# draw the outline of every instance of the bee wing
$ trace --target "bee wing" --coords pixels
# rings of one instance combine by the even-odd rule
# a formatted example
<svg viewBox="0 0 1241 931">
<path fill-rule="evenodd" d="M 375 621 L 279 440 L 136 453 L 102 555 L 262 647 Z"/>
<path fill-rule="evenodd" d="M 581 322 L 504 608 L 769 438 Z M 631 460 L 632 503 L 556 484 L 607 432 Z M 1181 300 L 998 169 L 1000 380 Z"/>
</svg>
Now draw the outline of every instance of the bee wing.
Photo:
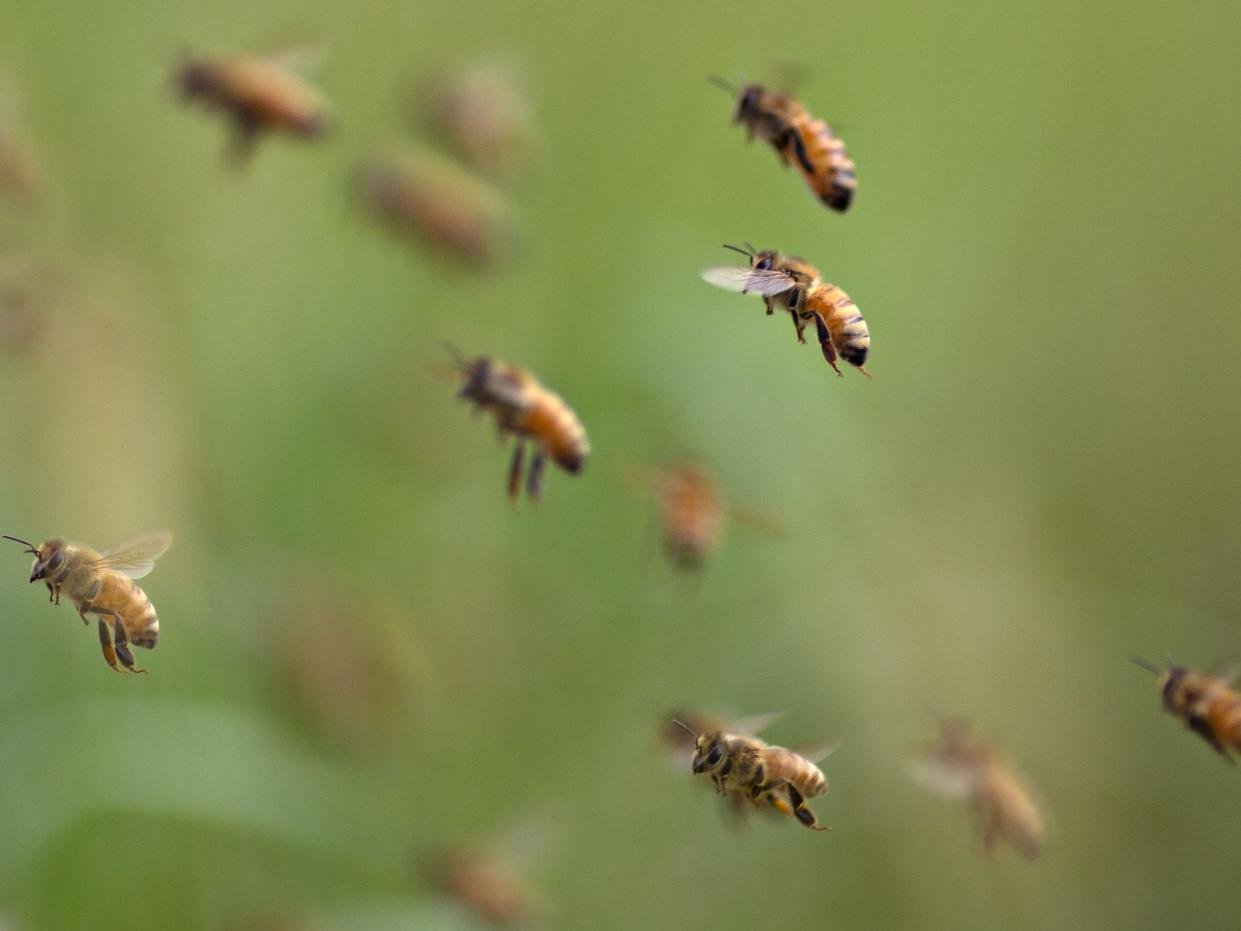
<svg viewBox="0 0 1241 931">
<path fill-rule="evenodd" d="M 811 763 L 817 763 L 836 752 L 844 744 L 844 737 L 804 747 L 795 748 L 795 752 Z"/>
<path fill-rule="evenodd" d="M 787 713 L 782 711 L 759 714 L 747 717 L 731 723 L 729 727 L 737 733 L 756 736 L 776 722 Z"/>
<path fill-rule="evenodd" d="M 759 270 L 737 266 L 715 266 L 702 271 L 701 276 L 705 281 L 723 289 L 745 293 L 756 293 L 766 296 L 774 296 L 789 290 L 796 284 L 796 280 L 782 272 L 771 270 Z"/>
<path fill-rule="evenodd" d="M 911 777 L 926 790 L 943 797 L 954 799 L 965 799 L 972 795 L 978 785 L 978 777 L 975 767 L 952 763 L 929 756 L 924 756 L 915 759 L 908 764 Z"/>
<path fill-rule="evenodd" d="M 168 548 L 172 540 L 172 532 L 162 531 L 134 539 L 102 554 L 93 564 L 95 568 L 117 571 L 133 579 L 139 579 L 151 572 L 155 562 Z"/>
</svg>

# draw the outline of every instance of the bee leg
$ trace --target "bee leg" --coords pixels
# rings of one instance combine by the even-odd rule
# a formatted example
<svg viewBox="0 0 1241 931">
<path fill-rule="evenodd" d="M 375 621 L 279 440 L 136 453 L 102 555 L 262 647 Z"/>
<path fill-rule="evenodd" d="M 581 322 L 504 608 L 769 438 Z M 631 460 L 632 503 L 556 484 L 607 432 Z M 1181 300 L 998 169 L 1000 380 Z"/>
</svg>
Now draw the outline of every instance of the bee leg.
<svg viewBox="0 0 1241 931">
<path fill-rule="evenodd" d="M 511 502 L 515 502 L 519 492 L 521 475 L 524 459 L 525 444 L 521 440 L 517 440 L 513 456 L 511 460 L 508 479 L 508 497 Z"/>
<path fill-rule="evenodd" d="M 120 671 L 117 665 L 117 655 L 113 645 L 109 627 L 101 616 L 98 621 L 98 626 L 99 638 L 104 658 L 107 663 L 113 670 Z"/>
<path fill-rule="evenodd" d="M 254 149 L 260 126 L 254 119 L 243 114 L 239 114 L 235 120 L 233 133 L 228 143 L 226 154 L 226 160 L 232 167 L 241 168 L 248 162 Z"/>
<path fill-rule="evenodd" d="M 785 151 L 791 147 L 798 161 L 807 175 L 815 175 L 815 170 L 809 161 L 801 135 L 794 126 L 789 125 L 780 138 L 780 148 Z"/>
<path fill-rule="evenodd" d="M 786 792 L 793 809 L 793 815 L 804 825 L 816 831 L 822 831 L 831 830 L 828 826 L 818 824 L 813 812 L 808 808 L 801 792 L 791 782 L 786 784 Z"/>
<path fill-rule="evenodd" d="M 545 457 L 541 450 L 536 452 L 532 459 L 527 475 L 526 487 L 528 496 L 537 503 L 541 494 L 541 479 L 545 463 Z"/>
<path fill-rule="evenodd" d="M 816 329 L 824 357 L 835 371 L 839 378 L 843 376 L 836 363 L 837 355 L 831 341 L 830 334 L 821 315 L 815 314 Z"/>
<path fill-rule="evenodd" d="M 99 622 L 102 628 L 105 623 L 103 619 L 104 615 L 110 616 L 112 620 L 112 648 L 115 657 L 119 659 L 126 670 L 135 673 L 144 673 L 148 671 L 143 668 L 136 668 L 133 656 L 129 649 L 127 636 L 120 616 L 113 611 L 96 611 L 100 618 Z M 109 660 L 111 666 L 116 669 L 114 660 Z M 108 651 L 105 647 L 105 658 L 108 659 Z M 105 632 L 101 629 L 101 641 Z"/>
</svg>

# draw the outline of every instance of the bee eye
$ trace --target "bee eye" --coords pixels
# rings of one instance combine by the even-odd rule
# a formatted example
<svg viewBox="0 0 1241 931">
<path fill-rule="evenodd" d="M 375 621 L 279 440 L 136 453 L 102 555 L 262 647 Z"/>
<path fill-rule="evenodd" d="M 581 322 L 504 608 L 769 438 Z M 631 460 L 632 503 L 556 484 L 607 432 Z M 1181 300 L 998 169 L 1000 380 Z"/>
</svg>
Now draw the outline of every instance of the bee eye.
<svg viewBox="0 0 1241 931">
<path fill-rule="evenodd" d="M 64 553 L 58 551 L 48 561 L 46 568 L 49 571 L 55 572 L 60 568 L 64 561 Z"/>
<path fill-rule="evenodd" d="M 765 258 L 756 263 L 756 268 L 762 270 L 766 270 L 770 269 L 771 265 L 771 261 L 769 258 Z"/>
<path fill-rule="evenodd" d="M 715 745 L 707 756 L 705 761 L 708 766 L 714 766 L 718 764 L 723 755 L 723 750 L 719 745 Z"/>
</svg>

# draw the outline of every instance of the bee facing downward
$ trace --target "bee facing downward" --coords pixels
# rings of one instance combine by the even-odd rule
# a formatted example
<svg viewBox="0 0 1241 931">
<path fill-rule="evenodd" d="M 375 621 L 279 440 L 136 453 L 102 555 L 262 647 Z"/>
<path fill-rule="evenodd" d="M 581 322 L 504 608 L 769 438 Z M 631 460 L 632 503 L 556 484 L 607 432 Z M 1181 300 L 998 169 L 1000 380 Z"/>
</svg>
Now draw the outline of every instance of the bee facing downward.
<svg viewBox="0 0 1241 931">
<path fill-rule="evenodd" d="M 541 478 L 547 457 L 570 474 L 580 473 L 591 449 L 583 425 L 572 409 L 556 394 L 543 386 L 529 373 L 513 365 L 483 356 L 467 360 L 454 350 L 463 380 L 460 396 L 473 402 L 477 410 L 489 410 L 494 416 L 501 436 L 514 435 L 516 443 L 509 470 L 508 493 L 510 500 L 515 500 L 519 492 L 524 463 L 526 440 L 532 442 L 536 449 L 526 477 L 526 489 L 529 497 L 537 501 L 541 492 Z"/>
<path fill-rule="evenodd" d="M 857 186 L 854 163 L 847 155 L 843 141 L 835 136 L 827 122 L 813 117 L 800 103 L 787 93 L 770 90 L 758 84 L 748 84 L 738 91 L 733 85 L 713 77 L 712 82 L 728 91 L 738 93 L 732 122 L 746 125 L 750 140 L 757 136 L 771 145 L 784 165 L 794 164 L 816 196 L 831 209 L 842 212 L 849 208 Z"/>
<path fill-rule="evenodd" d="M 144 536 L 102 553 L 82 544 L 66 543 L 62 538 L 51 538 L 36 547 L 24 540 L 7 535 L 3 537 L 22 544 L 35 556 L 29 582 L 44 581 L 50 593 L 49 600 L 58 605 L 62 591 L 75 606 L 84 624 L 89 623 L 86 614 L 96 614 L 102 651 L 107 664 L 118 671 L 117 660 L 130 672 L 141 673 L 146 669 L 136 668 L 128 644 L 153 649 L 156 645 L 159 629 L 156 612 L 148 597 L 134 581 L 147 575 L 171 543 L 171 533 L 162 532 Z"/>
<path fill-rule="evenodd" d="M 758 738 L 735 735 L 716 730 L 698 734 L 677 719 L 675 724 L 694 737 L 695 750 L 691 765 L 694 774 L 709 773 L 718 793 L 725 796 L 742 792 L 757 808 L 767 803 L 817 832 L 831 829 L 826 825 L 821 825 L 806 804 L 806 800 L 826 794 L 829 782 L 817 765 L 792 750 L 767 744 Z"/>
<path fill-rule="evenodd" d="M 1170 660 L 1167 670 L 1160 670 L 1156 665 L 1135 657 L 1134 662 L 1158 676 L 1157 687 L 1161 693 L 1163 706 L 1167 712 L 1181 719 L 1186 727 L 1203 737 L 1214 749 L 1230 762 L 1235 762 L 1229 751 L 1241 753 L 1241 695 L 1230 687 L 1237 673 L 1224 676 L 1214 676 L 1196 672 L 1187 668 L 1174 666 Z"/>
<path fill-rule="evenodd" d="M 804 330 L 813 321 L 825 360 L 841 375 L 836 360 L 838 356 L 869 378 L 864 366 L 869 353 L 870 337 L 867 324 L 850 297 L 839 287 L 822 281 L 819 269 L 803 260 L 771 250 L 758 251 L 747 243 L 747 249 L 725 244 L 727 248 L 747 256 L 751 267 L 717 266 L 706 269 L 701 273 L 704 280 L 726 290 L 761 294 L 769 316 L 777 308 L 788 311 L 792 317 L 799 342 L 805 343 Z"/>
</svg>

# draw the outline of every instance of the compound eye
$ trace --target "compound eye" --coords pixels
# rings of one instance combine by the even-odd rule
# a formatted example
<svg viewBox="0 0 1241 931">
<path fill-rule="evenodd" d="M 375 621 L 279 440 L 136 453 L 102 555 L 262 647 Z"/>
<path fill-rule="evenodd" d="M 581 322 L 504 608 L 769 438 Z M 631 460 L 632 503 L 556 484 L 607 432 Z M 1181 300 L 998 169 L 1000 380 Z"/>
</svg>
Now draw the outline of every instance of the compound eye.
<svg viewBox="0 0 1241 931">
<path fill-rule="evenodd" d="M 48 562 L 46 567 L 46 571 L 51 572 L 57 571 L 64 563 L 64 556 L 63 552 L 56 552 Z"/>
<path fill-rule="evenodd" d="M 723 754 L 722 748 L 718 745 L 715 745 L 707 756 L 705 762 L 710 767 L 716 766 L 722 758 Z"/>
<path fill-rule="evenodd" d="M 760 270 L 767 270 L 771 268 L 772 263 L 770 258 L 763 258 L 757 263 L 755 267 Z"/>
</svg>

